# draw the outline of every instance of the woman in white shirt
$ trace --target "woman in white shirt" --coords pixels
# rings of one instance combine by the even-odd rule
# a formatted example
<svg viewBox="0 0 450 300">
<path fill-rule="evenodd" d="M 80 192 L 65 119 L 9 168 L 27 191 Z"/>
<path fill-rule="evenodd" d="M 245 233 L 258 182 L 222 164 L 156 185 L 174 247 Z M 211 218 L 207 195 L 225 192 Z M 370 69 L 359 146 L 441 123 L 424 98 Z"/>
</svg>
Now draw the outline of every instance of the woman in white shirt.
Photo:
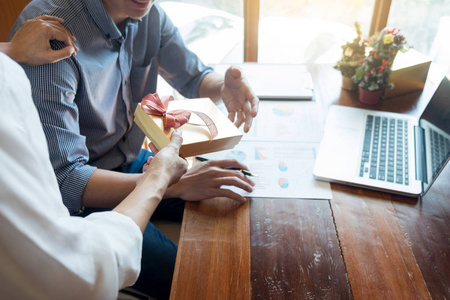
<svg viewBox="0 0 450 300">
<path fill-rule="evenodd" d="M 63 20 L 53 17 L 43 16 L 27 22 L 9 43 L 0 43 L 0 50 L 10 56 L 0 53 L 0 161 L 2 165 L 0 172 L 0 298 L 7 299 L 116 299 L 119 289 L 133 284 L 139 275 L 143 231 L 168 186 L 175 182 L 186 172 L 187 162 L 177 155 L 182 139 L 178 130 L 173 134 L 171 143 L 145 165 L 145 172 L 137 180 L 135 190 L 112 211 L 92 214 L 85 218 L 71 217 L 63 204 L 53 169 L 49 160 L 47 144 L 37 112 L 32 101 L 30 84 L 23 70 L 13 59 L 21 63 L 34 64 L 51 63 L 77 53 L 73 38 L 60 24 Z M 57 52 L 50 49 L 49 42 L 54 38 L 66 43 L 66 48 Z"/>
</svg>

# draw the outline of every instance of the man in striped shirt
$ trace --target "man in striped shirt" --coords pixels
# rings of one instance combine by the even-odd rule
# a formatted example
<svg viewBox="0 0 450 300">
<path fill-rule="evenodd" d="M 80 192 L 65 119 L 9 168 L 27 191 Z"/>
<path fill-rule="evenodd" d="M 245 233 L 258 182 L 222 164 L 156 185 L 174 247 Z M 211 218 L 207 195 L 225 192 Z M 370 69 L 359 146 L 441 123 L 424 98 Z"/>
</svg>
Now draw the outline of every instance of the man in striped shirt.
<svg viewBox="0 0 450 300">
<path fill-rule="evenodd" d="M 34 0 L 22 12 L 13 29 L 13 33 L 27 20 L 43 14 L 56 16 L 65 19 L 64 27 L 77 38 L 78 54 L 72 57 L 53 64 L 38 66 L 23 66 L 31 82 L 34 101 L 38 111 L 49 146 L 50 157 L 65 204 L 74 215 L 86 208 L 107 208 L 115 206 L 135 188 L 136 179 L 149 155 L 148 151 L 140 150 L 145 136 L 133 121 L 133 113 L 136 106 L 146 94 L 155 92 L 158 73 L 183 95 L 189 98 L 206 97 L 216 100 L 222 98 L 229 112 L 229 118 L 239 126 L 244 123 L 244 131 L 248 131 L 258 110 L 258 100 L 238 69 L 230 68 L 226 73 L 225 78 L 203 64 L 197 56 L 186 48 L 179 33 L 158 3 L 151 0 Z M 220 186 L 231 185 L 251 192 L 254 183 L 240 172 L 232 171 L 229 167 L 246 168 L 241 162 L 225 160 L 204 163 L 190 169 L 179 181 L 168 188 L 155 214 L 174 219 L 181 219 L 184 203 L 180 198 L 186 201 L 196 201 L 222 195 L 244 203 L 245 198 Z M 141 274 L 135 287 L 157 298 L 168 298 L 176 254 L 176 245 L 171 242 L 150 223 L 144 234 L 144 242 Z M 62 49 L 64 45 L 55 41 L 51 46 L 55 49 Z"/>
</svg>

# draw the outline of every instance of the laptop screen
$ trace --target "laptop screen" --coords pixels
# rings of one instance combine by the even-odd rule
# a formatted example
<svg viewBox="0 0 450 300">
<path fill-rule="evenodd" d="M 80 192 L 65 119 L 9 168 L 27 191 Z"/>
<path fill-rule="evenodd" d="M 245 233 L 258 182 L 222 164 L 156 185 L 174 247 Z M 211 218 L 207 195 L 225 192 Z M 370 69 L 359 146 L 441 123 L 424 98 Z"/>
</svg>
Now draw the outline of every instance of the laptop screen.
<svg viewBox="0 0 450 300">
<path fill-rule="evenodd" d="M 419 120 L 419 126 L 423 129 L 424 143 L 425 163 L 423 181 L 423 190 L 426 192 L 431 184 L 446 164 L 450 156 L 450 72 L 443 79 Z"/>
</svg>

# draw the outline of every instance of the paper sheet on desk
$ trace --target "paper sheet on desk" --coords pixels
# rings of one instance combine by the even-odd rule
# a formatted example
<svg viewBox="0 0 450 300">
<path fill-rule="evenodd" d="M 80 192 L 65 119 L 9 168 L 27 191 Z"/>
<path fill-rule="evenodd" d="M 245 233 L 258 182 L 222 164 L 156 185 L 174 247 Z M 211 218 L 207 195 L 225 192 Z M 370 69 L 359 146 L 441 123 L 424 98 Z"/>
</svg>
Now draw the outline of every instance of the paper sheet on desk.
<svg viewBox="0 0 450 300">
<path fill-rule="evenodd" d="M 314 142 L 320 142 L 323 130 L 323 123 L 319 118 L 317 106 L 317 102 L 291 101 L 261 101 L 259 104 L 259 109 L 257 117 L 253 121 L 252 127 L 249 132 L 243 136 L 242 140 L 285 141 Z"/>
<path fill-rule="evenodd" d="M 256 184 L 252 193 L 248 193 L 242 190 L 230 187 L 230 189 L 246 197 L 285 198 L 324 199 L 331 199 L 331 191 L 329 183 L 315 180 L 313 176 L 312 172 L 317 151 L 318 143 L 286 142 L 256 141 L 242 141 L 232 150 L 222 151 L 204 155 L 204 157 L 211 159 L 226 159 L 233 158 L 242 162 L 247 165 L 251 172 L 257 175 L 257 177 L 251 177 Z"/>
</svg>

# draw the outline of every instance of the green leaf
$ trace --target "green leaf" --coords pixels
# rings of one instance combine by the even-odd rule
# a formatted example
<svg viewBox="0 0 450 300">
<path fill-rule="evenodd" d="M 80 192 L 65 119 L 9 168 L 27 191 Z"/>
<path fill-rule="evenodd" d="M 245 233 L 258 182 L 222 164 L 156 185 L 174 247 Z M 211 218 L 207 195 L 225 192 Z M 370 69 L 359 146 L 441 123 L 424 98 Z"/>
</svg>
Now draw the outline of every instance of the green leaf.
<svg viewBox="0 0 450 300">
<path fill-rule="evenodd" d="M 357 80 L 361 80 L 364 77 L 365 73 L 364 69 L 363 68 L 359 68 L 357 69 L 356 70 L 356 78 Z"/>
</svg>

